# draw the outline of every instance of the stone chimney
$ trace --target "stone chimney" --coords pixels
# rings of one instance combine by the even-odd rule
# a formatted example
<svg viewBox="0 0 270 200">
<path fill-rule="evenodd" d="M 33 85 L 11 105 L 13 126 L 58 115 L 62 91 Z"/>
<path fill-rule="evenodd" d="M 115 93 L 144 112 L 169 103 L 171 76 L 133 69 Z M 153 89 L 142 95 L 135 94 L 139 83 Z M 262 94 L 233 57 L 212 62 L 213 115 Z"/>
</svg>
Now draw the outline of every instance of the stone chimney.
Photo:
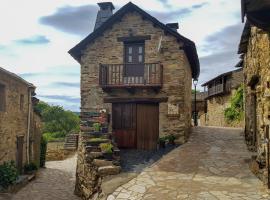
<svg viewBox="0 0 270 200">
<path fill-rule="evenodd" d="M 177 23 L 167 23 L 166 26 L 167 26 L 175 31 L 177 31 L 179 28 L 179 24 Z"/>
<path fill-rule="evenodd" d="M 98 4 L 100 8 L 100 10 L 98 11 L 95 25 L 94 30 L 95 30 L 100 27 L 103 23 L 113 15 L 113 11 L 115 8 L 112 3 L 113 2 L 101 2 L 103 3 L 98 3 Z"/>
</svg>

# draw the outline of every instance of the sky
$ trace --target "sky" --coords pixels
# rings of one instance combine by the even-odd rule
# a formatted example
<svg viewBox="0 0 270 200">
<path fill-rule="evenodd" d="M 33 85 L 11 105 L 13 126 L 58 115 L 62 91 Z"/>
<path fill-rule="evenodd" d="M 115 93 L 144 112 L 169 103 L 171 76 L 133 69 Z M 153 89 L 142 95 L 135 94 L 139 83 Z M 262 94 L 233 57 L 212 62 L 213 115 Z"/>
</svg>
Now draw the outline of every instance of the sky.
<svg viewBox="0 0 270 200">
<path fill-rule="evenodd" d="M 90 0 L 25 0 L 21 1 L 15 0 L 1 1 L 0 10 L 0 22 L 1 26 L 0 37 L 0 66 L 19 75 L 36 86 L 36 91 L 38 98 L 51 104 L 63 106 L 66 110 L 79 111 L 80 105 L 80 65 L 66 52 L 93 31 L 93 29 L 98 9 L 97 3 L 102 1 Z M 201 72 L 198 85 L 222 73 L 232 70 L 239 60 L 237 53 L 238 46 L 243 28 L 243 24 L 241 23 L 240 0 L 133 0 L 134 3 L 164 23 L 179 22 L 179 27 L 178 32 L 196 43 L 201 66 Z M 114 12 L 130 1 L 123 0 L 115 0 L 112 1 L 116 8 Z"/>
</svg>

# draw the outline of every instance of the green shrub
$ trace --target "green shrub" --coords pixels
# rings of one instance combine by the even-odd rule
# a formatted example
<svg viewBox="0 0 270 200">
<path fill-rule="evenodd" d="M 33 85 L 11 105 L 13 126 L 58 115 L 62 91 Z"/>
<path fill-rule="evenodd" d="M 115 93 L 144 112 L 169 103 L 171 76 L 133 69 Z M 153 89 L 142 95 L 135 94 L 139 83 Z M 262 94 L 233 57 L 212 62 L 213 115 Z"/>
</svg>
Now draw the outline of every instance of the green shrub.
<svg viewBox="0 0 270 200">
<path fill-rule="evenodd" d="M 6 188 L 11 185 L 14 184 L 18 177 L 18 171 L 17 169 L 14 161 L 9 161 L 11 162 L 5 162 L 1 165 L 0 166 L 0 185 L 4 188 Z"/>
<path fill-rule="evenodd" d="M 48 142 L 61 139 L 64 139 L 66 135 L 64 132 L 52 132 L 54 133 L 47 132 L 49 133 L 44 133 L 43 136 L 45 137 Z"/>
<path fill-rule="evenodd" d="M 28 172 L 37 170 L 38 168 L 38 166 L 34 163 L 30 162 L 32 163 L 26 164 L 24 166 L 24 172 Z"/>
<path fill-rule="evenodd" d="M 101 129 L 101 124 L 99 123 L 94 123 L 93 126 L 95 131 L 99 132 Z"/>
<path fill-rule="evenodd" d="M 47 141 L 45 137 L 43 135 L 41 138 L 40 153 L 40 167 L 45 167 L 46 157 L 47 145 Z"/>
<path fill-rule="evenodd" d="M 166 137 L 164 136 L 162 137 L 160 137 L 158 141 L 159 145 L 161 143 L 165 143 L 166 141 Z"/>
<path fill-rule="evenodd" d="M 113 150 L 113 145 L 110 143 L 102 143 L 98 146 L 100 147 L 102 152 L 105 153 L 112 154 L 113 152 L 112 148 Z"/>
<path fill-rule="evenodd" d="M 65 135 L 71 132 L 79 132 L 80 128 L 79 126 L 80 120 L 79 116 L 77 114 L 70 111 L 67 111 L 63 108 L 59 106 L 53 106 L 41 101 L 35 107 L 35 111 L 41 114 L 41 118 L 43 123 L 42 133 L 53 133 L 60 132 L 65 134 L 63 135 Z"/>
<path fill-rule="evenodd" d="M 174 142 L 176 138 L 173 134 L 169 134 L 171 135 L 166 136 L 166 140 L 168 140 L 170 142 Z"/>
<path fill-rule="evenodd" d="M 238 121 L 242 119 L 243 117 L 243 107 L 244 103 L 243 98 L 243 86 L 242 86 L 238 88 L 236 92 L 232 97 L 230 101 L 230 106 L 224 110 L 224 114 L 225 118 L 228 122 Z"/>
</svg>

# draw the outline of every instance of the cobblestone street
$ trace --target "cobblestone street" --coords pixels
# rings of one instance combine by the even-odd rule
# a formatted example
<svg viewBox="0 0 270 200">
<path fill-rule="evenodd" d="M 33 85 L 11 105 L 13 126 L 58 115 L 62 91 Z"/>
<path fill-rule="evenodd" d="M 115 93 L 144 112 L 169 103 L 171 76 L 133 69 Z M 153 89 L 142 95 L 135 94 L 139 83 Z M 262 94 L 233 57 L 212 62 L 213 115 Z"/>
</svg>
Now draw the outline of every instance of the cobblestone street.
<svg viewBox="0 0 270 200">
<path fill-rule="evenodd" d="M 73 194 L 75 181 L 76 157 L 75 155 L 71 158 L 67 159 L 63 161 L 54 161 L 46 162 L 46 168 L 40 170 L 38 175 L 36 179 L 31 182 L 14 195 L 10 196 L 0 196 L 0 200 L 76 200 L 80 199 Z"/>
<path fill-rule="evenodd" d="M 171 200 L 175 199 L 202 200 L 213 200 L 217 199 L 224 200 L 230 199 L 241 200 L 239 199 L 251 200 L 260 199 L 269 200 L 270 198 L 265 188 L 262 184 L 250 171 L 247 163 L 251 156 L 247 149 L 242 135 L 240 129 L 212 128 L 200 127 L 194 130 L 189 142 L 172 151 L 156 163 L 150 167 L 145 169 L 140 175 L 117 189 L 113 194 L 108 197 L 108 200 L 138 200 L 142 199 L 149 200 Z"/>
<path fill-rule="evenodd" d="M 213 200 L 218 199 L 222 200 L 231 199 L 239 200 L 237 199 L 253 200 L 257 199 L 264 200 L 269 200 L 270 196 L 265 188 L 262 184 L 249 170 L 247 161 L 249 160 L 251 155 L 246 149 L 243 137 L 239 129 L 215 128 L 209 128 L 201 127 L 194 130 L 189 142 L 179 147 L 166 155 L 150 167 L 147 168 L 135 178 L 118 188 L 113 194 L 108 197 L 108 200 L 138 200 L 142 199 L 149 200 L 171 200 L 175 199 L 202 200 Z M 75 200 L 80 199 L 73 194 L 74 189 L 76 156 L 63 161 L 57 161 L 47 162 L 47 168 L 40 170 L 38 177 L 13 196 L 0 197 L 0 199 L 11 200 Z"/>
</svg>

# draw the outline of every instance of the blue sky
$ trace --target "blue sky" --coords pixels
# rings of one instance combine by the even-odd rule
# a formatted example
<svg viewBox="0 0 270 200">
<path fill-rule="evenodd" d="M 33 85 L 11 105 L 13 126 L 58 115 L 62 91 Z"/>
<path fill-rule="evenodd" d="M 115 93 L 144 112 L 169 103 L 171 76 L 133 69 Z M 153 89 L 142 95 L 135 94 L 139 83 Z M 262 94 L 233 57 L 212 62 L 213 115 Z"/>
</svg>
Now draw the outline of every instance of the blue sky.
<svg viewBox="0 0 270 200">
<path fill-rule="evenodd" d="M 80 65 L 66 52 L 71 48 L 91 32 L 92 32 L 98 8 L 96 0 L 25 0 L 21 1 L 15 0 L 1 2 L 0 11 L 0 22 L 1 26 L 0 39 L 0 66 L 18 74 L 28 81 L 36 85 L 38 97 L 42 100 L 56 105 L 60 105 L 70 110 L 79 111 L 80 103 Z M 201 75 L 199 80 L 199 84 L 221 73 L 234 69 L 234 65 L 238 62 L 239 58 L 237 54 L 237 49 L 243 27 L 240 16 L 240 0 L 134 0 L 133 2 L 157 18 L 164 23 L 175 22 L 179 22 L 179 33 L 191 39 L 196 43 L 201 64 Z M 125 0 L 114 0 L 113 3 L 117 9 L 129 2 Z"/>
</svg>

